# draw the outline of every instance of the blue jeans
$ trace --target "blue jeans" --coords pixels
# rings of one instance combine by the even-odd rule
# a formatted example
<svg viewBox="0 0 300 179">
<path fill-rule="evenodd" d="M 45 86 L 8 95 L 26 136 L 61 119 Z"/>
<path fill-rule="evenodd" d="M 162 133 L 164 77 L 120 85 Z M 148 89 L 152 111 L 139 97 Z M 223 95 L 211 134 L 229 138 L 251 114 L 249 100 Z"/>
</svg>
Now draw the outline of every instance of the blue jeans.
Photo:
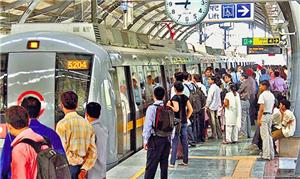
<svg viewBox="0 0 300 179">
<path fill-rule="evenodd" d="M 82 165 L 78 165 L 74 166 L 71 165 L 70 167 L 71 179 L 78 179 L 78 176 L 80 172 Z"/>
<path fill-rule="evenodd" d="M 175 135 L 173 139 L 172 140 L 172 145 L 171 162 L 169 162 L 173 165 L 175 165 L 176 159 L 177 149 L 179 138 L 180 138 L 183 150 L 183 162 L 187 164 L 188 164 L 188 144 L 187 140 L 188 136 L 187 131 L 187 122 L 186 124 L 182 124 L 180 133 L 175 133 Z"/>
</svg>

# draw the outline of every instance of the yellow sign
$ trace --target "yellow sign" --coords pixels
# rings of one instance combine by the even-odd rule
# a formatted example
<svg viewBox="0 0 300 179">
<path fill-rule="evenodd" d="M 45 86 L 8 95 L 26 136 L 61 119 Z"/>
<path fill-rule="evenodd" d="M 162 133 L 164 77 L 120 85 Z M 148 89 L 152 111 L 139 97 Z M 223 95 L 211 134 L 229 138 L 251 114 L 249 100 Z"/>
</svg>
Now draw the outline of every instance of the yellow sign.
<svg viewBox="0 0 300 179">
<path fill-rule="evenodd" d="M 70 70 L 88 70 L 89 68 L 89 61 L 87 60 L 68 60 L 67 63 L 67 69 Z"/>
<path fill-rule="evenodd" d="M 279 36 L 278 38 L 262 38 L 254 37 L 253 40 L 253 45 L 275 45 L 279 44 L 280 40 Z"/>
</svg>

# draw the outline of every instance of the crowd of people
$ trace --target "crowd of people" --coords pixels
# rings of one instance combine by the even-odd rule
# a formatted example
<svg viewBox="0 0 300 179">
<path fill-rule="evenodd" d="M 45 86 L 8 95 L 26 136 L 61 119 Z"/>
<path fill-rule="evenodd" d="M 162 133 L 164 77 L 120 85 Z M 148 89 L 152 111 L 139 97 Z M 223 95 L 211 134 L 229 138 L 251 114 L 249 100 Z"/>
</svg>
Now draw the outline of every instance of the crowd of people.
<svg viewBox="0 0 300 179">
<path fill-rule="evenodd" d="M 65 115 L 63 119 L 58 122 L 56 126 L 56 131 L 42 124 L 38 121 L 41 107 L 41 102 L 36 98 L 31 96 L 24 98 L 20 106 L 11 106 L 6 111 L 5 116 L 9 132 L 6 136 L 2 152 L 1 159 L 0 178 L 5 179 L 30 179 L 43 178 L 46 176 L 51 176 L 51 178 L 93 179 L 106 178 L 106 147 L 108 132 L 106 128 L 101 124 L 99 119 L 101 112 L 101 105 L 95 102 L 91 102 L 86 105 L 85 118 L 79 115 L 76 111 L 78 104 L 78 95 L 72 91 L 66 91 L 61 96 L 61 102 L 60 106 Z M 47 158 L 49 154 L 51 157 Z"/>
<path fill-rule="evenodd" d="M 254 68 L 250 67 L 240 67 L 227 69 L 214 69 L 210 67 L 206 68 L 202 76 L 198 74 L 190 74 L 187 72 L 176 72 L 173 77 L 174 81 L 171 89 L 169 98 L 166 95 L 167 90 L 160 86 L 153 88 L 153 93 L 154 105 L 151 105 L 147 108 L 143 133 L 144 143 L 144 147 L 147 151 L 147 158 L 145 178 L 154 178 L 158 164 L 160 164 L 161 174 L 161 178 L 167 178 L 168 172 L 168 168 L 175 168 L 176 159 L 184 159 L 177 165 L 188 166 L 188 147 L 193 147 L 209 140 L 221 139 L 224 145 L 237 143 L 240 139 L 253 138 L 252 144 L 244 150 L 248 150 L 261 152 L 261 158 L 258 160 L 272 160 L 277 152 L 276 149 L 275 141 L 281 138 L 293 136 L 296 128 L 296 118 L 290 110 L 290 102 L 287 100 L 288 90 L 286 82 L 288 73 L 286 67 L 263 67 L 258 65 Z M 172 134 L 168 135 L 160 135 L 156 133 L 163 130 L 162 126 L 157 125 L 158 121 L 168 120 L 173 121 L 166 117 L 166 119 L 160 119 L 162 115 L 157 114 L 157 106 L 164 107 L 168 107 L 174 114 L 174 125 Z M 254 136 L 250 128 L 256 124 L 256 130 Z M 171 153 L 170 162 L 169 159 L 170 149 Z M 166 101 L 163 99 L 170 99 Z"/>
</svg>

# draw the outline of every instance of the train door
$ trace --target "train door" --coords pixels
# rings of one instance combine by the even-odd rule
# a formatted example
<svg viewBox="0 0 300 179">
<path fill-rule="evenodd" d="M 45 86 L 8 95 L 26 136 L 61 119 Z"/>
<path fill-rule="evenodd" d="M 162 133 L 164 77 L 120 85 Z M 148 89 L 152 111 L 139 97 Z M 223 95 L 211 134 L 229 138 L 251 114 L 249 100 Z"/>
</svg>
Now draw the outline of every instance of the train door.
<svg viewBox="0 0 300 179">
<path fill-rule="evenodd" d="M 115 67 L 115 72 L 113 76 L 113 80 L 115 89 L 114 88 L 116 98 L 117 124 L 117 139 L 118 149 L 117 149 L 119 157 L 120 158 L 129 153 L 133 150 L 131 146 L 132 146 L 131 141 L 132 143 L 131 136 L 131 132 L 133 129 L 133 121 L 131 118 L 132 114 L 130 105 L 130 101 L 131 97 L 129 91 L 130 86 L 128 85 L 130 84 L 126 76 L 128 76 L 129 75 L 125 73 L 125 71 L 124 67 Z M 128 68 L 127 71 L 129 71 Z"/>
<path fill-rule="evenodd" d="M 31 52 L 29 53 L 10 53 L 8 57 L 8 63 L 7 96 L 7 102 L 8 106 L 20 104 L 23 98 L 27 96 L 33 96 L 37 97 L 41 101 L 42 105 L 40 121 L 44 124 L 50 127 L 54 128 L 54 115 L 55 77 L 55 63 L 56 53 Z"/>
</svg>

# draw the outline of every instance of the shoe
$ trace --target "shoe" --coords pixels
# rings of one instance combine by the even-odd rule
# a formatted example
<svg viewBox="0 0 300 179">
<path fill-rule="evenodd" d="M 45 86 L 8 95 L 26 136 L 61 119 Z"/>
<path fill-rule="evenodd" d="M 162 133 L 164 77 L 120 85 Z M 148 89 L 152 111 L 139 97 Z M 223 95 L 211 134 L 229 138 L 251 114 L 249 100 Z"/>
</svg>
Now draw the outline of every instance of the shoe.
<svg viewBox="0 0 300 179">
<path fill-rule="evenodd" d="M 183 162 L 182 162 L 177 165 L 183 166 L 187 166 L 189 165 Z"/>
<path fill-rule="evenodd" d="M 169 168 L 175 168 L 175 165 L 169 164 Z"/>
<path fill-rule="evenodd" d="M 258 149 L 258 148 L 256 144 L 252 144 L 250 145 L 243 150 L 254 150 Z"/>
<path fill-rule="evenodd" d="M 221 143 L 226 145 L 227 144 L 231 144 L 231 142 L 224 141 Z"/>
</svg>

